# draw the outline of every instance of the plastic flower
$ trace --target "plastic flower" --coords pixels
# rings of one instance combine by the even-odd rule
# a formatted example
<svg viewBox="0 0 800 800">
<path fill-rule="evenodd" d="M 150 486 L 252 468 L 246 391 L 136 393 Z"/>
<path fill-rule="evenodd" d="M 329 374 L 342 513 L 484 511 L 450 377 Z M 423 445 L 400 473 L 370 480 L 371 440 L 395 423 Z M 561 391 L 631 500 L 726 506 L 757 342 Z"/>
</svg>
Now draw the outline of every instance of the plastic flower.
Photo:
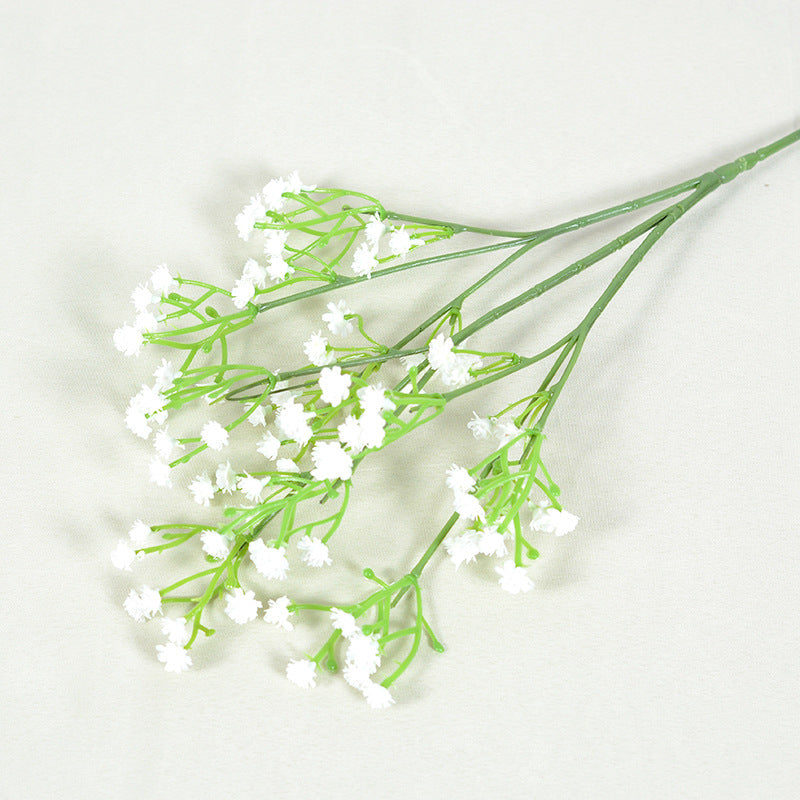
<svg viewBox="0 0 800 800">
<path fill-rule="evenodd" d="M 249 555 L 256 569 L 260 574 L 269 579 L 286 580 L 289 567 L 288 561 L 285 556 L 285 546 L 277 547 L 267 546 L 263 540 L 259 538 L 249 543 L 248 548 Z"/>
<path fill-rule="evenodd" d="M 270 432 L 266 432 L 258 444 L 256 450 L 267 459 L 272 460 L 276 459 L 280 446 L 280 440 Z"/>
<path fill-rule="evenodd" d="M 321 567 L 332 563 L 329 554 L 328 548 L 319 538 L 313 537 L 306 534 L 298 541 L 297 548 L 302 552 L 302 560 L 311 567 Z"/>
<path fill-rule="evenodd" d="M 132 619 L 138 622 L 144 621 L 146 618 L 144 609 L 141 598 L 136 590 L 131 589 L 123 604 L 124 609 Z"/>
<path fill-rule="evenodd" d="M 413 240 L 403 225 L 400 228 L 392 230 L 389 239 L 389 244 L 390 252 L 395 256 L 402 256 L 406 255 L 414 244 L 417 244 L 416 240 Z"/>
<path fill-rule="evenodd" d="M 176 618 L 164 617 L 161 622 L 161 629 L 163 634 L 167 636 L 168 640 L 173 643 L 182 647 L 187 643 L 190 637 L 190 633 L 187 627 L 185 617 Z"/>
<path fill-rule="evenodd" d="M 211 558 L 219 560 L 228 557 L 230 550 L 230 541 L 216 530 L 209 529 L 203 531 L 200 536 L 203 551 L 207 553 Z"/>
<path fill-rule="evenodd" d="M 389 690 L 380 684 L 369 681 L 361 687 L 361 691 L 369 706 L 374 709 L 382 709 L 387 708 L 395 702 Z"/>
<path fill-rule="evenodd" d="M 480 553 L 484 555 L 501 557 L 506 555 L 508 551 L 506 541 L 506 535 L 498 532 L 497 527 L 493 526 L 488 526 L 478 531 L 478 538 L 477 542 Z"/>
<path fill-rule="evenodd" d="M 111 555 L 111 560 L 114 567 L 121 570 L 127 571 L 131 571 L 132 564 L 137 560 L 137 555 L 135 550 L 124 540 L 120 540 Z"/>
<path fill-rule="evenodd" d="M 157 458 L 153 458 L 149 463 L 149 470 L 150 480 L 160 487 L 172 488 L 170 465 Z"/>
<path fill-rule="evenodd" d="M 353 464 L 352 457 L 345 451 L 340 443 L 336 441 L 330 442 L 320 441 L 314 445 L 311 456 L 315 466 L 311 471 L 312 476 L 317 480 L 349 480 L 352 476 Z"/>
<path fill-rule="evenodd" d="M 262 603 L 255 599 L 254 591 L 250 590 L 245 592 L 241 587 L 236 587 L 230 592 L 225 594 L 226 603 L 225 612 L 232 620 L 238 624 L 244 624 L 255 619 L 260 608 L 262 607 Z"/>
<path fill-rule="evenodd" d="M 156 432 L 154 440 L 154 444 L 157 454 L 165 461 L 169 461 L 174 450 L 176 449 L 185 449 L 185 446 L 181 444 L 169 434 L 167 425 Z"/>
<path fill-rule="evenodd" d="M 351 268 L 353 272 L 356 276 L 370 278 L 372 272 L 378 265 L 378 261 L 375 253 L 368 244 L 362 243 L 354 252 Z"/>
<path fill-rule="evenodd" d="M 492 434 L 493 426 L 491 419 L 479 417 L 476 412 L 473 412 L 473 418 L 467 423 L 467 427 L 473 435 L 475 439 L 482 440 L 489 438 Z"/>
<path fill-rule="evenodd" d="M 265 410 L 263 406 L 257 405 L 247 418 L 250 425 L 254 427 L 259 426 L 265 426 L 266 424 Z"/>
<path fill-rule="evenodd" d="M 181 645 L 171 641 L 163 645 L 156 646 L 158 660 L 164 664 L 166 672 L 173 672 L 178 674 L 189 669 L 192 664 L 192 658 L 188 651 Z"/>
<path fill-rule="evenodd" d="M 113 337 L 113 341 L 115 348 L 127 356 L 138 355 L 144 343 L 144 338 L 141 330 L 126 323 L 122 326 L 114 331 Z"/>
<path fill-rule="evenodd" d="M 316 685 L 316 663 L 307 658 L 299 660 L 291 659 L 286 668 L 286 675 L 289 680 L 296 685 L 302 688 L 314 688 Z"/>
<path fill-rule="evenodd" d="M 160 298 L 152 293 L 148 286 L 147 281 L 143 284 L 139 284 L 133 291 L 131 295 L 131 300 L 137 312 L 145 311 L 149 305 L 158 301 Z"/>
<path fill-rule="evenodd" d="M 224 463 L 220 463 L 217 467 L 215 473 L 215 480 L 216 488 L 226 494 L 231 494 L 237 487 L 237 475 L 231 466 L 230 461 Z"/>
<path fill-rule="evenodd" d="M 283 207 L 285 203 L 285 199 L 282 194 L 290 189 L 284 178 L 274 178 L 267 183 L 264 187 L 261 194 L 264 204 L 268 210 L 275 211 L 280 211 Z"/>
<path fill-rule="evenodd" d="M 196 476 L 189 486 L 189 490 L 191 493 L 195 502 L 204 506 L 208 507 L 215 494 L 215 489 L 214 485 L 207 474 L 203 474 Z"/>
<path fill-rule="evenodd" d="M 385 230 L 385 225 L 377 213 L 375 213 L 366 224 L 364 230 L 368 244 L 372 247 L 376 247 Z"/>
<path fill-rule="evenodd" d="M 174 382 L 180 377 L 182 373 L 176 369 L 171 361 L 163 357 L 161 363 L 152 374 L 155 379 L 153 387 L 155 391 L 162 393 L 169 391 L 174 386 Z"/>
<path fill-rule="evenodd" d="M 246 497 L 251 502 L 260 503 L 262 498 L 261 496 L 264 489 L 269 482 L 269 477 L 259 478 L 252 476 L 245 472 L 243 477 L 238 478 L 237 487 Z"/>
<path fill-rule="evenodd" d="M 217 421 L 212 420 L 205 423 L 202 427 L 200 437 L 202 442 L 211 449 L 219 451 L 229 443 L 229 432 Z"/>
<path fill-rule="evenodd" d="M 439 334 L 429 343 L 428 350 L 428 361 L 432 369 L 439 370 L 446 366 L 453 357 L 453 342 L 451 338 L 443 336 L 445 334 Z"/>
<path fill-rule="evenodd" d="M 144 545 L 149 538 L 152 532 L 151 528 L 140 520 L 136 520 L 129 530 L 129 537 L 132 543 L 136 545 Z"/>
<path fill-rule="evenodd" d="M 281 256 L 273 256 L 269 257 L 268 265 L 266 269 L 269 276 L 274 282 L 279 282 L 285 280 L 288 276 L 294 272 L 294 268 Z"/>
<path fill-rule="evenodd" d="M 311 364 L 318 366 L 323 366 L 331 363 L 334 359 L 333 354 L 328 351 L 328 343 L 326 338 L 324 338 L 319 331 L 312 334 L 308 340 L 303 344 L 303 349 Z"/>
<path fill-rule="evenodd" d="M 273 600 L 269 600 L 268 607 L 264 613 L 263 617 L 265 621 L 289 631 L 293 630 L 294 627 L 289 618 L 295 612 L 290 612 L 288 607 L 291 603 L 290 599 L 285 595 Z"/>
<path fill-rule="evenodd" d="M 552 507 L 548 499 L 544 499 L 536 505 L 530 525 L 531 529 L 540 532 L 554 534 L 558 536 L 563 536 L 573 531 L 577 525 L 579 517 L 564 510 L 558 510 Z"/>
<path fill-rule="evenodd" d="M 475 495 L 461 492 L 454 493 L 453 506 L 455 511 L 461 517 L 470 520 L 485 520 L 485 512 L 478 499 Z"/>
<path fill-rule="evenodd" d="M 139 409 L 133 407 L 129 404 L 125 414 L 125 423 L 127 428 L 133 433 L 143 439 L 148 439 L 152 431 L 149 424 L 145 413 Z"/>
<path fill-rule="evenodd" d="M 300 473 L 300 468 L 292 459 L 286 458 L 279 458 L 276 462 L 276 469 L 278 472 L 291 473 Z"/>
<path fill-rule="evenodd" d="M 177 280 L 172 276 L 165 264 L 161 264 L 153 271 L 150 278 L 150 282 L 153 288 L 153 292 L 160 297 L 165 297 L 175 288 L 177 288 L 178 284 Z"/>
<path fill-rule="evenodd" d="M 330 620 L 333 628 L 341 631 L 343 637 L 348 639 L 355 634 L 361 631 L 353 615 L 333 606 L 330 610 Z"/>
<path fill-rule="evenodd" d="M 242 309 L 251 301 L 255 294 L 255 287 L 253 282 L 246 276 L 236 280 L 233 288 L 231 292 L 231 297 L 236 308 Z"/>
<path fill-rule="evenodd" d="M 475 487 L 476 482 L 466 469 L 453 463 L 450 468 L 446 471 L 447 476 L 446 483 L 447 487 L 456 492 L 469 492 Z"/>
<path fill-rule="evenodd" d="M 313 433 L 307 421 L 314 416 L 314 412 L 306 412 L 303 406 L 290 397 L 278 406 L 276 413 L 276 424 L 280 432 L 285 438 L 294 440 L 302 446 L 306 444 Z"/>
<path fill-rule="evenodd" d="M 266 286 L 267 271 L 265 267 L 250 257 L 245 263 L 243 268 L 242 279 L 249 281 L 256 287 L 263 290 Z"/>
<path fill-rule="evenodd" d="M 534 587 L 533 581 L 528 577 L 526 569 L 520 566 L 516 566 L 514 560 L 506 560 L 502 567 L 495 567 L 495 572 L 500 576 L 499 583 L 502 589 L 513 594 L 528 592 Z"/>
<path fill-rule="evenodd" d="M 341 369 L 338 365 L 333 367 L 325 367 L 321 370 L 319 378 L 319 385 L 322 392 L 321 396 L 323 401 L 333 406 L 337 406 L 341 403 L 349 396 L 352 379 L 350 375 L 346 373 L 343 374 Z"/>
<path fill-rule="evenodd" d="M 456 569 L 462 564 L 476 561 L 476 556 L 480 553 L 479 536 L 478 532 L 474 530 L 469 530 L 460 535 L 448 537 L 444 542 L 445 548 L 450 558 L 451 562 L 455 565 Z"/>
<path fill-rule="evenodd" d="M 395 404 L 387 397 L 385 388 L 380 384 L 368 385 L 361 388 L 356 393 L 361 407 L 365 414 L 379 415 L 384 411 L 390 411 L 395 409 Z"/>
<path fill-rule="evenodd" d="M 265 230 L 264 247 L 264 254 L 271 258 L 282 258 L 285 251 L 285 245 L 288 238 L 289 232 L 284 230 Z"/>
<path fill-rule="evenodd" d="M 380 648 L 377 636 L 373 634 L 369 635 L 365 634 L 361 631 L 357 631 L 349 637 L 345 658 L 346 663 L 371 675 L 377 670 L 381 662 Z"/>
<path fill-rule="evenodd" d="M 240 238 L 247 242 L 252 233 L 256 222 L 263 222 L 266 218 L 266 208 L 260 197 L 252 197 L 247 206 L 236 216 L 235 223 Z"/>
<path fill-rule="evenodd" d="M 346 336 L 352 333 L 354 328 L 353 322 L 347 319 L 345 316 L 351 313 L 346 305 L 345 300 L 341 299 L 337 303 L 329 302 L 327 306 L 328 311 L 322 315 L 322 319 L 326 324 L 330 332 L 335 335 Z"/>
</svg>

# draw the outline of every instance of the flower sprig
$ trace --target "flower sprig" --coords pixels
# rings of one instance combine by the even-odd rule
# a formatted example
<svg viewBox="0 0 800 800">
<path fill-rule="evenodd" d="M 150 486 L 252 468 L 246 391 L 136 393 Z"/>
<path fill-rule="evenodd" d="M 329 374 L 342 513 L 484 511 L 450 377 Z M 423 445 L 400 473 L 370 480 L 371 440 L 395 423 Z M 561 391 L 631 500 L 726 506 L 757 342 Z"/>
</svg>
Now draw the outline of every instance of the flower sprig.
<svg viewBox="0 0 800 800">
<path fill-rule="evenodd" d="M 189 279 L 161 264 L 131 293 L 136 319 L 114 331 L 114 345 L 127 356 L 139 355 L 145 347 L 180 356 L 177 361 L 165 357 L 127 405 L 124 422 L 137 437 L 154 442 L 149 478 L 161 487 L 184 486 L 195 503 L 222 519 L 147 525 L 138 519 L 112 553 L 114 566 L 130 572 L 140 560 L 179 548 L 202 555 L 203 566 L 160 589 L 131 589 L 122 605 L 133 620 L 149 621 L 175 605 L 182 615 L 162 618 L 163 642 L 156 655 L 170 673 L 188 670 L 199 634 L 212 635 L 208 608 L 219 603 L 231 621 L 242 626 L 260 618 L 288 632 L 301 612 L 326 612 L 333 629 L 319 651 L 290 661 L 285 674 L 296 685 L 311 689 L 322 672 L 339 672 L 376 709 L 395 702 L 389 688 L 409 669 L 425 638 L 436 652 L 443 649 L 423 613 L 421 576 L 428 562 L 443 549 L 455 567 L 493 556 L 499 587 L 515 595 L 535 587 L 530 572 L 539 555 L 536 536 L 571 534 L 579 518 L 562 507 L 559 488 L 543 463 L 544 429 L 597 319 L 645 255 L 681 217 L 719 187 L 800 138 L 797 131 L 740 159 L 675 186 L 550 227 L 531 231 L 509 231 L 434 220 L 391 211 L 367 193 L 305 185 L 296 173 L 268 182 L 234 220 L 240 239 L 262 250 L 247 259 L 230 287 Z M 286 580 L 296 559 L 315 570 L 329 567 L 337 556 L 333 537 L 353 535 L 346 517 L 361 462 L 443 414 L 453 401 L 540 363 L 547 369 L 536 389 L 487 416 L 474 415 L 466 425 L 476 440 L 495 441 L 494 450 L 468 468 L 453 464 L 441 480 L 452 494 L 452 511 L 416 564 L 395 581 L 383 581 L 368 567 L 362 573 L 379 587 L 354 603 L 292 600 L 285 594 L 268 597 L 261 586 Z M 423 320 L 409 320 L 407 331 L 394 342 L 381 341 L 343 292 L 358 284 L 452 261 L 497 253 L 502 258 L 478 279 L 461 288 Z M 477 349 L 468 342 L 475 334 L 617 252 L 631 249 L 622 265 L 579 322 L 536 353 Z M 561 235 L 656 204 L 664 207 L 576 261 L 526 285 L 511 299 L 498 303 L 486 286 L 537 247 Z M 282 369 L 247 362 L 234 355 L 244 331 L 258 326 L 274 308 L 328 293 L 336 293 L 303 345 L 301 362 Z M 465 301 L 481 293 L 488 299 L 472 319 L 465 319 Z M 387 658 L 401 653 L 394 669 L 376 679 Z M 459 247 L 461 234 L 484 239 L 479 246 Z M 450 248 L 421 255 L 434 242 Z"/>
</svg>

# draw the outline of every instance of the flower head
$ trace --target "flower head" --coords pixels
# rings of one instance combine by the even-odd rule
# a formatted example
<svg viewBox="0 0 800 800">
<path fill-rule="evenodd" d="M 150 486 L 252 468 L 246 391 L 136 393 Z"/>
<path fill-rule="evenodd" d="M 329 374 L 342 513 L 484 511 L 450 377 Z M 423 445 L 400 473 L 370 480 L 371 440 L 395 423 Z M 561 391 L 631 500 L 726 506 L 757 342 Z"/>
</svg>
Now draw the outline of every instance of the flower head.
<svg viewBox="0 0 800 800">
<path fill-rule="evenodd" d="M 208 507 L 215 494 L 215 487 L 208 475 L 204 473 L 196 476 L 189 486 L 189 490 L 191 493 L 195 502 L 204 506 Z"/>
<path fill-rule="evenodd" d="M 267 459 L 272 460 L 276 459 L 280 446 L 280 440 L 268 431 L 264 435 L 258 444 L 256 450 Z"/>
<path fill-rule="evenodd" d="M 289 631 L 293 630 L 293 625 L 289 618 L 294 613 L 288 609 L 291 604 L 290 599 L 285 595 L 276 599 L 269 600 L 268 607 L 264 613 L 263 617 L 266 622 L 270 623 Z"/>
<path fill-rule="evenodd" d="M 212 420 L 205 423 L 202 427 L 200 437 L 202 442 L 211 449 L 219 451 L 229 443 L 229 432 L 218 421 Z"/>
<path fill-rule="evenodd" d="M 318 332 L 312 334 L 308 340 L 303 344 L 303 349 L 311 364 L 318 366 L 323 366 L 331 363 L 334 359 L 333 353 L 329 352 L 327 339 Z"/>
<path fill-rule="evenodd" d="M 121 539 L 114 550 L 111 555 L 111 559 L 113 566 L 120 570 L 131 571 L 132 564 L 137 560 L 137 553 L 126 541 Z"/>
<path fill-rule="evenodd" d="M 351 313 L 346 305 L 345 300 L 341 299 L 337 303 L 329 302 L 327 306 L 328 311 L 322 315 L 322 319 L 326 324 L 330 332 L 335 335 L 346 336 L 352 333 L 354 328 L 352 321 L 346 319 L 346 315 Z"/>
<path fill-rule="evenodd" d="M 477 531 L 473 530 L 468 530 L 460 535 L 448 537 L 444 542 L 446 550 L 452 562 L 457 569 L 461 564 L 475 561 L 477 556 L 480 552 L 479 539 L 479 535 Z"/>
<path fill-rule="evenodd" d="M 167 296 L 172 290 L 178 286 L 178 281 L 174 278 L 165 264 L 161 264 L 153 271 L 150 278 L 150 282 L 156 295 L 163 297 Z"/>
<path fill-rule="evenodd" d="M 489 418 L 483 418 L 478 416 L 476 412 L 473 412 L 473 418 L 467 423 L 467 427 L 473 435 L 475 439 L 481 440 L 489 438 L 492 434 L 493 427 L 492 422 Z"/>
<path fill-rule="evenodd" d="M 219 560 L 228 557 L 230 550 L 230 541 L 216 530 L 209 529 L 203 531 L 200 536 L 203 551 L 208 554 L 211 558 Z"/>
<path fill-rule="evenodd" d="M 136 520 L 129 530 L 129 537 L 132 543 L 136 545 L 144 545 L 147 541 L 152 533 L 152 529 L 140 520 Z"/>
<path fill-rule="evenodd" d="M 157 458 L 153 458 L 149 463 L 149 470 L 150 480 L 160 487 L 172 488 L 170 465 Z"/>
<path fill-rule="evenodd" d="M 325 367 L 321 370 L 319 378 L 319 385 L 322 392 L 321 396 L 323 401 L 333 406 L 337 406 L 349 397 L 352 380 L 350 375 L 346 373 L 342 373 L 341 367 L 337 366 Z"/>
<path fill-rule="evenodd" d="M 126 324 L 115 330 L 113 336 L 113 340 L 115 348 L 127 356 L 138 355 L 144 343 L 144 338 L 141 330 L 126 323 Z"/>
<path fill-rule="evenodd" d="M 500 576 L 499 583 L 502 589 L 513 594 L 529 592 L 534 586 L 533 581 L 528 577 L 526 569 L 520 566 L 516 566 L 514 560 L 506 560 L 502 567 L 495 567 L 495 572 Z"/>
<path fill-rule="evenodd" d="M 170 641 L 163 645 L 156 646 L 158 660 L 164 664 L 166 671 L 178 674 L 189 669 L 192 664 L 192 659 L 188 651 L 181 645 L 175 642 Z"/>
<path fill-rule="evenodd" d="M 253 298 L 255 294 L 255 286 L 251 279 L 246 276 L 236 280 L 233 288 L 231 292 L 231 297 L 236 308 L 243 309 Z"/>
<path fill-rule="evenodd" d="M 260 197 L 252 197 L 250 201 L 238 215 L 235 220 L 235 224 L 240 238 L 245 241 L 249 240 L 254 228 L 255 223 L 265 221 L 266 217 L 266 208 Z"/>
<path fill-rule="evenodd" d="M 387 708 L 395 702 L 389 690 L 380 684 L 369 681 L 361 689 L 362 693 L 370 708 L 377 709 L 382 709 Z"/>
<path fill-rule="evenodd" d="M 317 480 L 348 480 L 352 477 L 353 465 L 352 457 L 345 451 L 340 443 L 336 441 L 330 442 L 320 441 L 314 444 L 311 456 L 314 464 L 311 474 Z"/>
<path fill-rule="evenodd" d="M 364 230 L 368 244 L 372 247 L 376 247 L 385 230 L 385 225 L 383 221 L 377 213 L 375 213 L 366 224 Z"/>
<path fill-rule="evenodd" d="M 306 412 L 303 405 L 296 402 L 292 396 L 278 406 L 276 413 L 276 424 L 280 432 L 285 438 L 294 440 L 302 446 L 306 444 L 311 437 L 313 431 L 307 421 L 315 416 L 313 412 Z"/>
<path fill-rule="evenodd" d="M 225 612 L 233 621 L 239 624 L 244 624 L 255 619 L 260 608 L 262 607 L 262 603 L 255 599 L 254 591 L 250 590 L 245 592 L 241 587 L 235 587 L 231 593 L 226 593 L 225 596 L 227 602 Z"/>
<path fill-rule="evenodd" d="M 286 668 L 286 675 L 289 680 L 296 685 L 302 688 L 314 688 L 316 685 L 316 663 L 307 658 L 299 660 L 291 659 Z"/>
<path fill-rule="evenodd" d="M 373 674 L 378 668 L 381 662 L 380 648 L 378 638 L 375 634 L 368 635 L 358 630 L 350 636 L 345 656 L 346 664 L 351 665 L 356 669 L 364 671 L 369 675 Z"/>
<path fill-rule="evenodd" d="M 236 471 L 231 467 L 230 460 L 224 463 L 220 463 L 217 467 L 215 473 L 215 480 L 216 488 L 226 494 L 230 494 L 237 489 L 237 476 Z"/>
<path fill-rule="evenodd" d="M 535 508 L 530 525 L 531 529 L 540 532 L 554 534 L 558 536 L 563 536 L 573 531 L 577 525 L 579 517 L 564 510 L 558 510 L 552 507 L 549 500 L 545 499 L 539 502 Z"/>
<path fill-rule="evenodd" d="M 285 555 L 285 546 L 277 547 L 267 546 L 262 539 L 258 538 L 249 543 L 248 550 L 251 559 L 256 569 L 260 574 L 269 579 L 286 580 L 289 565 Z"/>
<path fill-rule="evenodd" d="M 416 240 L 412 239 L 408 232 L 405 230 L 405 226 L 401 226 L 400 228 L 392 230 L 389 239 L 389 247 L 392 255 L 399 256 L 403 256 L 407 254 L 414 245 L 420 243 Z"/>
<path fill-rule="evenodd" d="M 353 615 L 333 606 L 330 610 L 330 620 L 333 628 L 341 631 L 343 637 L 348 639 L 355 634 L 361 631 Z"/>
<path fill-rule="evenodd" d="M 188 641 L 190 637 L 190 633 L 187 626 L 185 617 L 176 618 L 164 617 L 161 622 L 161 629 L 163 634 L 166 635 L 169 641 L 183 647 Z"/>
<path fill-rule="evenodd" d="M 448 488 L 455 492 L 469 492 L 475 487 L 476 482 L 466 469 L 453 463 L 446 473 L 447 475 L 446 484 Z"/>
<path fill-rule="evenodd" d="M 302 554 L 302 560 L 311 567 L 320 567 L 331 564 L 328 547 L 318 538 L 309 536 L 307 533 L 298 542 L 297 546 Z"/>
<path fill-rule="evenodd" d="M 374 250 L 366 243 L 362 243 L 354 252 L 351 268 L 353 272 L 356 276 L 370 278 L 372 272 L 378 265 L 378 261 Z"/>
<path fill-rule="evenodd" d="M 253 286 L 263 290 L 266 286 L 267 270 L 265 267 L 250 257 L 245 263 L 243 268 L 242 279 L 250 282 Z"/>
</svg>

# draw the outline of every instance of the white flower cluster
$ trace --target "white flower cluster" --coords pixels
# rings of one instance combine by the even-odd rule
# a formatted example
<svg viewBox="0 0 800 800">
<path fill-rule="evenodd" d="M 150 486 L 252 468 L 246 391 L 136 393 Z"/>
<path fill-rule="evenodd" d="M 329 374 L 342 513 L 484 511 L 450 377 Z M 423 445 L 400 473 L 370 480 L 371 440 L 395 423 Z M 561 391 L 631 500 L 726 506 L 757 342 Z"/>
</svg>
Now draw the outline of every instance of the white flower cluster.
<svg viewBox="0 0 800 800">
<path fill-rule="evenodd" d="M 328 311 L 321 316 L 331 334 L 341 336 L 349 336 L 354 330 L 353 322 L 347 317 L 353 313 L 347 308 L 344 299 L 337 302 L 328 302 L 327 307 Z M 321 331 L 314 332 L 303 345 L 304 352 L 310 363 L 316 366 L 323 367 L 335 360 L 335 356 L 331 349 L 327 338 L 323 336 Z M 326 403 L 331 401 L 326 399 Z"/>
<path fill-rule="evenodd" d="M 266 267 L 252 258 L 247 259 L 241 276 L 235 283 L 231 293 L 234 304 L 237 308 L 244 308 L 253 298 L 258 290 L 265 290 L 267 278 L 277 283 L 294 273 L 294 269 L 287 259 L 286 247 L 289 231 L 265 228 L 263 249 L 266 260 Z M 277 178 L 269 181 L 258 195 L 254 196 L 236 218 L 235 223 L 239 235 L 243 240 L 248 241 L 257 223 L 267 222 L 267 212 L 282 212 L 291 200 L 287 195 L 316 190 L 316 186 L 304 185 L 300 179 L 298 174 L 295 170 L 287 178 Z"/>
<path fill-rule="evenodd" d="M 155 313 L 150 309 L 151 305 L 158 304 L 178 285 L 178 281 L 173 277 L 166 265 L 162 264 L 153 271 L 148 281 L 137 286 L 132 293 L 131 299 L 137 312 L 133 325 L 127 323 L 114 331 L 113 340 L 115 348 L 127 356 L 138 355 L 145 341 L 144 334 L 155 332 L 165 315 Z"/>
<path fill-rule="evenodd" d="M 523 432 L 510 420 L 499 420 L 493 417 L 485 418 L 480 417 L 476 412 L 473 412 L 473 418 L 467 422 L 467 427 L 477 440 L 485 440 L 491 437 L 495 438 L 498 442 L 498 447 L 503 447 Z"/>
<path fill-rule="evenodd" d="M 388 255 L 392 257 L 404 257 L 415 247 L 422 245 L 425 241 L 413 237 L 406 231 L 404 225 L 398 228 L 387 226 L 376 212 L 365 225 L 364 232 L 367 240 L 361 243 L 354 252 L 351 268 L 355 275 L 371 277 L 372 271 L 377 267 L 381 242 L 388 229 Z"/>
<path fill-rule="evenodd" d="M 429 344 L 427 357 L 430 366 L 446 386 L 453 388 L 460 387 L 470 383 L 474 378 L 470 370 L 481 367 L 482 361 L 480 357 L 471 353 L 458 353 L 453 350 L 454 344 L 452 339 L 442 334 L 438 334 Z"/>
<path fill-rule="evenodd" d="M 161 623 L 162 633 L 168 638 L 165 644 L 156 646 L 158 660 L 164 664 L 165 671 L 172 672 L 179 674 L 189 669 L 192 664 L 191 654 L 184 648 L 190 637 L 190 633 L 187 627 L 187 622 L 184 617 L 176 618 L 165 617 Z"/>
<path fill-rule="evenodd" d="M 152 532 L 151 528 L 140 520 L 136 520 L 129 530 L 129 534 L 130 544 L 124 539 L 119 540 L 117 546 L 111 555 L 111 559 L 113 566 L 120 570 L 131 571 L 132 565 L 135 561 L 144 557 L 144 553 L 138 553 L 131 545 L 131 544 L 141 547 L 146 545 Z"/>
<path fill-rule="evenodd" d="M 447 471 L 447 478 L 446 483 L 453 493 L 453 507 L 459 517 L 471 521 L 485 521 L 485 512 L 479 500 L 473 493 L 476 482 L 466 469 L 453 464 Z"/>
<path fill-rule="evenodd" d="M 334 629 L 339 630 L 348 643 L 345 655 L 345 665 L 342 674 L 347 683 L 361 692 L 370 707 L 376 709 L 387 708 L 395 702 L 388 688 L 372 680 L 372 676 L 381 665 L 381 654 L 378 636 L 374 634 L 365 634 L 358 625 L 353 615 L 336 607 L 330 609 L 330 620 Z M 306 658 L 298 660 L 291 660 L 286 669 L 287 678 L 293 683 L 303 688 L 315 688 L 317 664 L 313 660 Z"/>
<path fill-rule="evenodd" d="M 533 514 L 530 524 L 530 528 L 536 531 L 555 535 L 559 537 L 572 532 L 578 524 L 579 517 L 563 509 L 559 510 L 555 509 L 549 499 L 543 499 L 533 506 Z"/>
</svg>

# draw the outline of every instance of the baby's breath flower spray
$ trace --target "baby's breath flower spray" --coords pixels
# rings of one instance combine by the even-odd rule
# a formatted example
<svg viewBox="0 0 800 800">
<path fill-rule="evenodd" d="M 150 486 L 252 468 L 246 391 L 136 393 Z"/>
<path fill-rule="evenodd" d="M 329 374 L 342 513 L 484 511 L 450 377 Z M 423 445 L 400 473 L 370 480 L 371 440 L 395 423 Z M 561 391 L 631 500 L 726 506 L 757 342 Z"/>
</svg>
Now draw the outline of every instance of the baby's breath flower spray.
<svg viewBox="0 0 800 800">
<path fill-rule="evenodd" d="M 444 650 L 425 616 L 422 573 L 432 557 L 442 551 L 457 570 L 481 559 L 494 559 L 499 589 L 514 594 L 529 593 L 535 585 L 530 564 L 538 558 L 537 538 L 572 534 L 579 520 L 561 504 L 560 491 L 543 462 L 544 429 L 596 321 L 629 276 L 659 239 L 707 196 L 800 138 L 797 130 L 770 145 L 677 185 L 550 227 L 524 231 L 510 231 L 430 219 L 389 210 L 367 193 L 305 185 L 296 173 L 267 182 L 235 218 L 235 230 L 251 250 L 237 279 L 226 287 L 188 278 L 163 263 L 132 291 L 134 318 L 113 332 L 113 345 L 127 357 L 155 350 L 159 360 L 152 377 L 129 401 L 123 420 L 132 434 L 155 445 L 145 471 L 158 487 L 188 487 L 188 496 L 203 509 L 204 521 L 148 524 L 138 518 L 109 555 L 115 568 L 133 574 L 142 559 L 181 547 L 200 565 L 162 588 L 132 587 L 121 605 L 136 622 L 158 619 L 163 640 L 154 649 L 166 671 L 179 674 L 193 666 L 198 636 L 210 636 L 209 609 L 213 603 L 236 625 L 268 623 L 289 634 L 307 614 L 321 614 L 330 630 L 315 652 L 299 653 L 286 666 L 286 678 L 298 688 L 313 689 L 322 673 L 338 673 L 374 709 L 394 704 L 393 688 L 426 642 L 436 652 Z M 444 413 L 451 401 L 541 363 L 544 374 L 525 396 L 508 398 L 501 408 L 475 411 L 464 432 L 494 449 L 470 466 L 454 464 L 440 477 L 453 502 L 447 517 L 414 566 L 396 569 L 397 580 L 384 579 L 366 564 L 362 574 L 371 586 L 360 597 L 319 599 L 317 587 L 308 587 L 312 602 L 285 594 L 280 585 L 299 562 L 318 574 L 336 561 L 335 535 L 347 535 L 346 515 L 362 461 Z M 470 345 L 471 338 L 509 313 L 533 301 L 615 253 L 628 249 L 625 261 L 579 322 L 538 352 L 485 351 Z M 462 286 L 424 319 L 408 319 L 405 334 L 387 343 L 370 334 L 358 309 L 358 285 L 448 261 L 495 256 L 497 262 L 478 279 Z M 503 271 L 549 240 L 653 205 L 659 211 L 500 304 L 485 289 Z M 316 329 L 308 332 L 300 362 L 276 368 L 237 357 L 244 337 L 271 321 L 274 309 L 320 295 L 329 300 Z M 466 299 L 484 299 L 480 312 L 465 320 Z M 481 245 L 460 246 L 462 233 L 483 239 Z M 271 335 L 291 340 L 295 333 L 270 329 Z"/>
</svg>

